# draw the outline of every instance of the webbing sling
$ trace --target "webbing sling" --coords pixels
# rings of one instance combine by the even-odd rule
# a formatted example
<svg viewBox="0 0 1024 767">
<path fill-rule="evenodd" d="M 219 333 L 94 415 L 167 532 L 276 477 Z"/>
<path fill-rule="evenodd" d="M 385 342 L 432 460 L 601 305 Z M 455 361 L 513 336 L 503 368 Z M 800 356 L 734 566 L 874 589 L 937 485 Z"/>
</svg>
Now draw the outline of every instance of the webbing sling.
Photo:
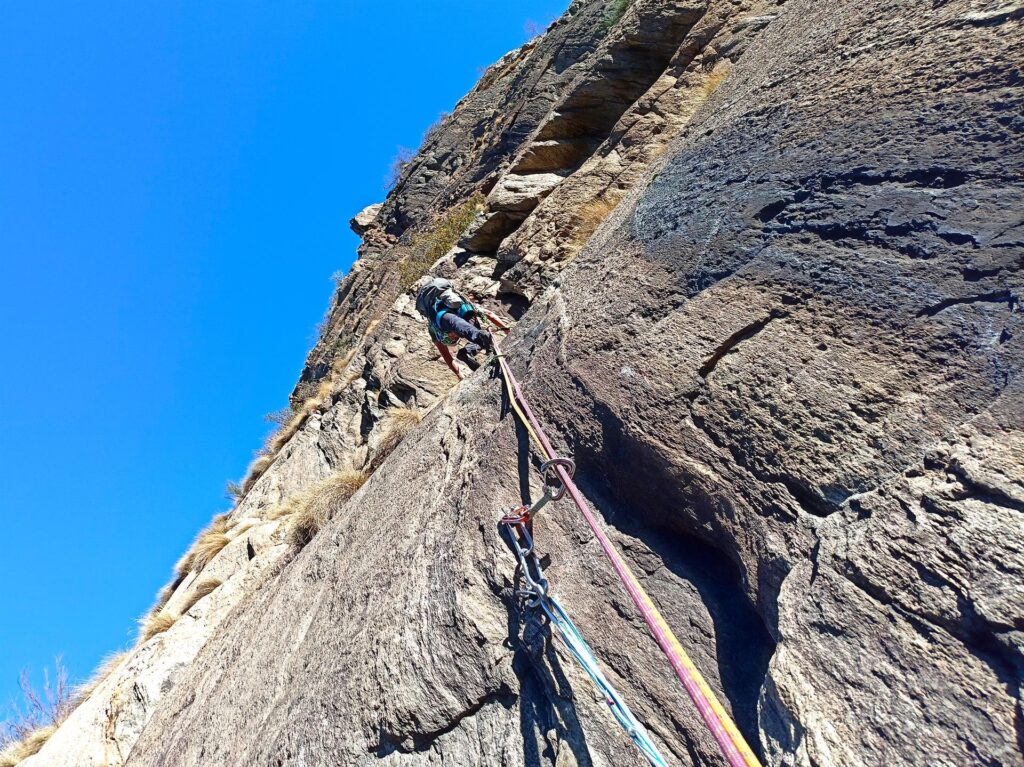
<svg viewBox="0 0 1024 767">
<path fill-rule="evenodd" d="M 637 720 L 623 699 L 603 674 L 593 653 L 572 621 L 557 600 L 552 596 L 548 596 L 541 603 L 541 607 L 557 630 L 570 652 L 595 684 L 601 691 L 610 710 L 633 742 L 653 767 L 668 767 L 668 764 L 651 739 L 643 725 Z"/>
<path fill-rule="evenodd" d="M 636 718 L 622 697 L 603 673 L 595 656 L 580 632 L 556 598 L 551 594 L 549 582 L 544 576 L 542 563 L 537 554 L 529 526 L 533 516 L 549 502 L 559 499 L 564 493 L 564 488 L 554 488 L 547 483 L 547 472 L 543 496 L 528 507 L 524 506 L 510 511 L 500 519 L 507 536 L 507 542 L 518 560 L 517 573 L 521 584 L 515 593 L 526 607 L 541 609 L 554 629 L 554 635 L 560 638 L 569 652 L 580 665 L 601 693 L 611 713 L 652 767 L 668 767 L 668 763 L 661 754 L 646 729 Z M 573 470 L 571 461 L 565 460 L 566 464 Z"/>
</svg>

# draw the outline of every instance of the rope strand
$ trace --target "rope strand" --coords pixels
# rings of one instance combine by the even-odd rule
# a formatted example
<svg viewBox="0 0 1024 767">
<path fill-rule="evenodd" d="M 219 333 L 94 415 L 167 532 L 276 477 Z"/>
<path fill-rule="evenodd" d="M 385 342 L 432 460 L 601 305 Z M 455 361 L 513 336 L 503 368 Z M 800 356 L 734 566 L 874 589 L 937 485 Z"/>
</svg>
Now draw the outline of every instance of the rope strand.
<svg viewBox="0 0 1024 767">
<path fill-rule="evenodd" d="M 736 726 L 684 649 L 651 599 L 602 529 L 569 473 L 564 467 L 555 464 L 554 469 L 590 528 L 656 640 L 718 744 L 730 767 L 762 767 Z M 520 387 L 496 341 L 495 344 L 498 363 L 509 392 L 509 398 L 515 413 L 528 432 L 539 452 L 548 462 L 557 456 L 550 442 L 530 408 Z"/>
</svg>

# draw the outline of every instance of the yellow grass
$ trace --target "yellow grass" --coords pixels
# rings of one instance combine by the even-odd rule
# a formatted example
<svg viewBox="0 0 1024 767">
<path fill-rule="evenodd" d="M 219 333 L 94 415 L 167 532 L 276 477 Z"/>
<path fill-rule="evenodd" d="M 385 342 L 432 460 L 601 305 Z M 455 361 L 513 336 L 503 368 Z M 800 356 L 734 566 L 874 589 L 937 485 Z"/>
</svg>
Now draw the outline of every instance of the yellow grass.
<svg viewBox="0 0 1024 767">
<path fill-rule="evenodd" d="M 301 547 L 306 545 L 333 516 L 336 511 L 368 480 L 369 474 L 361 470 L 345 469 L 335 473 L 310 490 L 296 498 L 289 504 L 287 537 L 292 544 Z"/>
<path fill-rule="evenodd" d="M 239 521 L 231 530 L 232 536 L 234 538 L 242 537 L 242 535 L 260 524 L 260 519 L 249 517 Z"/>
<path fill-rule="evenodd" d="M 375 453 L 369 463 L 369 469 L 373 472 L 390 455 L 412 429 L 421 422 L 423 415 L 419 410 L 413 407 L 397 407 L 389 410 L 384 424 L 382 428 L 382 434 Z"/>
<path fill-rule="evenodd" d="M 274 506 L 263 514 L 263 518 L 268 521 L 277 520 L 295 513 L 298 509 L 301 498 L 301 494 L 296 496 L 292 496 Z"/>
<path fill-rule="evenodd" d="M 180 616 L 176 614 L 163 610 L 148 615 L 141 621 L 140 632 L 140 638 L 141 642 L 145 642 L 158 634 L 166 631 L 171 628 Z"/>
<path fill-rule="evenodd" d="M 37 753 L 57 729 L 57 725 L 49 725 L 33 731 L 20 740 L 7 746 L 0 754 L 0 767 L 16 767 L 20 762 Z"/>
<path fill-rule="evenodd" d="M 77 688 L 74 694 L 73 703 L 76 707 L 89 698 L 98 687 L 111 676 L 116 669 L 122 664 L 129 655 L 127 650 L 109 655 L 104 659 L 93 673 L 89 680 Z"/>
<path fill-rule="evenodd" d="M 186 613 L 199 601 L 222 585 L 222 581 L 214 578 L 209 578 L 201 581 L 196 585 L 186 599 L 181 609 L 181 613 Z"/>
<path fill-rule="evenodd" d="M 245 495 L 273 462 L 273 456 L 268 454 L 261 454 L 252 462 L 242 483 L 241 491 L 241 495 Z"/>
<path fill-rule="evenodd" d="M 207 529 L 200 533 L 185 556 L 178 562 L 175 568 L 179 576 L 184 576 L 193 571 L 201 571 L 232 539 L 225 534 L 230 527 L 227 515 L 217 515 Z"/>
<path fill-rule="evenodd" d="M 242 488 L 246 493 L 272 462 L 274 457 L 291 439 L 298 432 L 313 413 L 326 408 L 332 404 L 335 387 L 334 375 L 321 380 L 315 394 L 304 401 L 297 409 L 295 414 L 290 421 L 272 434 L 268 441 L 265 451 L 266 464 L 259 467 L 258 475 L 252 467 Z"/>
<path fill-rule="evenodd" d="M 194 557 L 192 570 L 201 571 L 230 543 L 231 538 L 223 532 L 215 531 L 207 531 L 198 538 L 193 547 Z"/>
<path fill-rule="evenodd" d="M 483 194 L 476 193 L 464 202 L 450 209 L 431 230 L 414 238 L 412 252 L 399 263 L 399 277 L 401 289 L 406 290 L 422 277 L 433 264 L 455 246 L 462 234 L 474 219 L 485 201 Z"/>
<path fill-rule="evenodd" d="M 314 393 L 296 407 L 294 416 L 285 424 L 270 436 L 260 458 L 250 468 L 242 488 L 243 494 L 249 490 L 270 465 L 277 454 L 305 424 L 313 413 L 325 410 L 333 404 L 334 396 L 361 375 L 361 371 L 354 371 L 347 375 L 343 372 L 355 354 L 357 348 L 351 348 L 343 358 L 336 359 L 332 364 L 330 375 L 320 380 Z"/>
<path fill-rule="evenodd" d="M 169 600 L 180 583 L 182 579 L 179 574 L 174 580 L 174 582 L 168 584 L 163 587 L 158 594 L 157 600 L 151 611 L 157 611 L 163 607 Z"/>
<path fill-rule="evenodd" d="M 389 425 L 393 428 L 403 429 L 406 432 L 418 424 L 422 421 L 423 415 L 417 408 L 410 406 L 391 408 L 387 413 Z"/>
</svg>

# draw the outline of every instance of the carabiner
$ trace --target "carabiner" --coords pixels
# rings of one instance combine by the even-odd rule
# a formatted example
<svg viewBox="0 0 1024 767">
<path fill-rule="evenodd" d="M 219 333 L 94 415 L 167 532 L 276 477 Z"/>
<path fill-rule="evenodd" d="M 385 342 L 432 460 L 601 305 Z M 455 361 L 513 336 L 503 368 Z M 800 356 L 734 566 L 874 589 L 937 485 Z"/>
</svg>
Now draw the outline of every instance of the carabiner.
<svg viewBox="0 0 1024 767">
<path fill-rule="evenodd" d="M 553 471 L 554 467 L 561 467 L 566 470 L 570 478 L 574 475 L 575 469 L 575 464 L 572 459 L 561 457 L 555 457 L 545 462 L 541 465 L 540 470 L 544 478 L 545 494 L 550 500 L 555 501 L 559 500 L 564 496 L 566 488 L 564 484 L 556 471 Z M 553 494 L 548 488 L 556 488 Z"/>
</svg>

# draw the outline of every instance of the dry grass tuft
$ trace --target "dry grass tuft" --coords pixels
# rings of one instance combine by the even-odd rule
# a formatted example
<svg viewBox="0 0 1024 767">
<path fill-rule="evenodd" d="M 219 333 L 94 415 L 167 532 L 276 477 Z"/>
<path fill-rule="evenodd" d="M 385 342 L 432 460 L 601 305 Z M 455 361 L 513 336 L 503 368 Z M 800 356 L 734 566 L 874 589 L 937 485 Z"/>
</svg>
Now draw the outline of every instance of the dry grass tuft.
<svg viewBox="0 0 1024 767">
<path fill-rule="evenodd" d="M 186 613 L 196 604 L 202 599 L 210 594 L 222 585 L 222 581 L 214 578 L 209 578 L 201 581 L 196 585 L 185 601 L 181 608 L 182 614 Z"/>
<path fill-rule="evenodd" d="M 113 674 L 129 655 L 127 650 L 109 655 L 102 661 L 88 681 L 76 688 L 73 697 L 73 705 L 77 706 L 89 698 L 96 689 Z"/>
<path fill-rule="evenodd" d="M 577 212 L 575 228 L 572 237 L 573 244 L 579 249 L 583 247 L 604 220 L 613 212 L 619 201 L 619 197 L 608 193 L 604 193 L 582 205 Z"/>
<path fill-rule="evenodd" d="M 389 425 L 393 428 L 398 428 L 403 430 L 407 433 L 410 429 L 422 422 L 423 414 L 420 410 L 412 406 L 391 408 L 387 413 Z"/>
<path fill-rule="evenodd" d="M 343 357 L 336 358 L 332 364 L 330 375 L 316 382 L 305 382 L 297 387 L 296 395 L 306 395 L 301 402 L 273 416 L 272 420 L 280 426 L 269 436 L 266 444 L 249 468 L 241 486 L 229 485 L 228 493 L 237 502 L 249 491 L 271 465 L 278 454 L 304 425 L 313 413 L 327 409 L 333 404 L 335 394 L 343 390 L 362 374 L 359 370 L 346 374 L 345 370 L 357 351 L 358 338 L 350 333 L 341 337 L 348 348 Z M 371 332 L 372 325 L 366 332 Z"/>
<path fill-rule="evenodd" d="M 333 516 L 336 511 L 368 480 L 370 474 L 361 470 L 346 469 L 335 473 L 315 487 L 286 503 L 289 507 L 287 513 L 289 521 L 287 537 L 290 543 L 299 547 L 305 546 Z"/>
<path fill-rule="evenodd" d="M 274 521 L 290 515 L 294 513 L 298 510 L 300 501 L 302 494 L 296 496 L 292 496 L 272 507 L 263 514 L 263 519 L 267 521 Z"/>
<path fill-rule="evenodd" d="M 258 526 L 261 522 L 260 518 L 251 517 L 247 517 L 238 521 L 231 529 L 231 536 L 233 540 L 239 538 L 252 529 Z"/>
<path fill-rule="evenodd" d="M 0 753 L 0 767 L 15 767 L 24 760 L 38 753 L 57 729 L 57 725 L 51 724 L 34 730 L 26 735 L 21 740 L 8 744 Z"/>
<path fill-rule="evenodd" d="M 300 381 L 296 386 L 290 398 L 290 402 L 288 410 L 292 414 L 298 411 L 303 403 L 314 395 L 319 385 L 319 381 Z"/>
<path fill-rule="evenodd" d="M 399 263 L 399 274 L 401 290 L 405 291 L 424 275 L 433 264 L 455 246 L 462 234 L 474 219 L 486 200 L 482 194 L 476 193 L 463 203 L 449 210 L 432 230 L 414 238 L 412 252 Z"/>
<path fill-rule="evenodd" d="M 192 564 L 192 569 L 197 572 L 202 570 L 231 542 L 231 538 L 225 533 L 217 530 L 208 530 L 197 539 L 193 546 L 194 558 Z"/>
<path fill-rule="evenodd" d="M 241 499 L 244 493 L 243 488 L 241 484 L 233 481 L 227 481 L 225 488 L 225 497 L 234 504 L 237 504 Z"/>
<path fill-rule="evenodd" d="M 394 450 L 414 427 L 422 421 L 423 415 L 419 410 L 413 407 L 399 407 L 389 409 L 376 452 L 368 465 L 370 472 L 375 471 Z"/>
<path fill-rule="evenodd" d="M 241 491 L 241 495 L 245 495 L 252 487 L 269 467 L 273 461 L 273 455 L 264 453 L 256 458 L 250 466 L 242 483 Z"/>
<path fill-rule="evenodd" d="M 179 572 L 176 576 L 173 582 L 166 585 L 158 592 L 157 601 L 151 609 L 152 613 L 158 611 L 164 607 L 173 595 L 174 592 L 184 579 L 184 578 Z"/>
<path fill-rule="evenodd" d="M 300 548 L 308 544 L 330 519 L 329 509 L 326 505 L 315 500 L 311 500 L 310 502 L 302 505 L 290 516 L 287 537 L 290 543 Z"/>
<path fill-rule="evenodd" d="M 148 614 L 140 623 L 140 642 L 143 643 L 155 636 L 166 631 L 171 628 L 180 616 L 174 613 L 164 610 Z"/>
<path fill-rule="evenodd" d="M 362 370 L 354 369 L 339 377 L 339 391 L 345 390 L 355 382 L 363 377 Z"/>
<path fill-rule="evenodd" d="M 329 407 L 332 403 L 335 390 L 335 375 L 320 380 L 315 394 L 304 401 L 297 409 L 293 417 L 284 425 L 272 434 L 265 449 L 265 456 L 267 463 L 259 473 L 261 475 L 270 464 L 278 453 L 302 427 L 311 415 L 315 412 Z M 245 488 L 246 492 L 251 486 L 247 477 Z M 251 480 L 254 484 L 258 476 Z"/>
<path fill-rule="evenodd" d="M 310 413 L 316 409 L 317 399 L 315 396 L 304 401 L 297 411 L 287 423 L 273 433 L 268 440 L 266 448 L 267 452 L 268 464 L 273 460 L 272 456 L 276 455 L 301 428 L 305 423 Z"/>
<path fill-rule="evenodd" d="M 232 539 L 225 534 L 231 526 L 227 515 L 222 514 L 216 516 L 210 526 L 199 534 L 189 550 L 175 566 L 179 579 L 175 586 L 180 585 L 180 579 L 194 571 L 201 571 Z M 158 605 L 166 604 L 165 600 Z"/>
</svg>

